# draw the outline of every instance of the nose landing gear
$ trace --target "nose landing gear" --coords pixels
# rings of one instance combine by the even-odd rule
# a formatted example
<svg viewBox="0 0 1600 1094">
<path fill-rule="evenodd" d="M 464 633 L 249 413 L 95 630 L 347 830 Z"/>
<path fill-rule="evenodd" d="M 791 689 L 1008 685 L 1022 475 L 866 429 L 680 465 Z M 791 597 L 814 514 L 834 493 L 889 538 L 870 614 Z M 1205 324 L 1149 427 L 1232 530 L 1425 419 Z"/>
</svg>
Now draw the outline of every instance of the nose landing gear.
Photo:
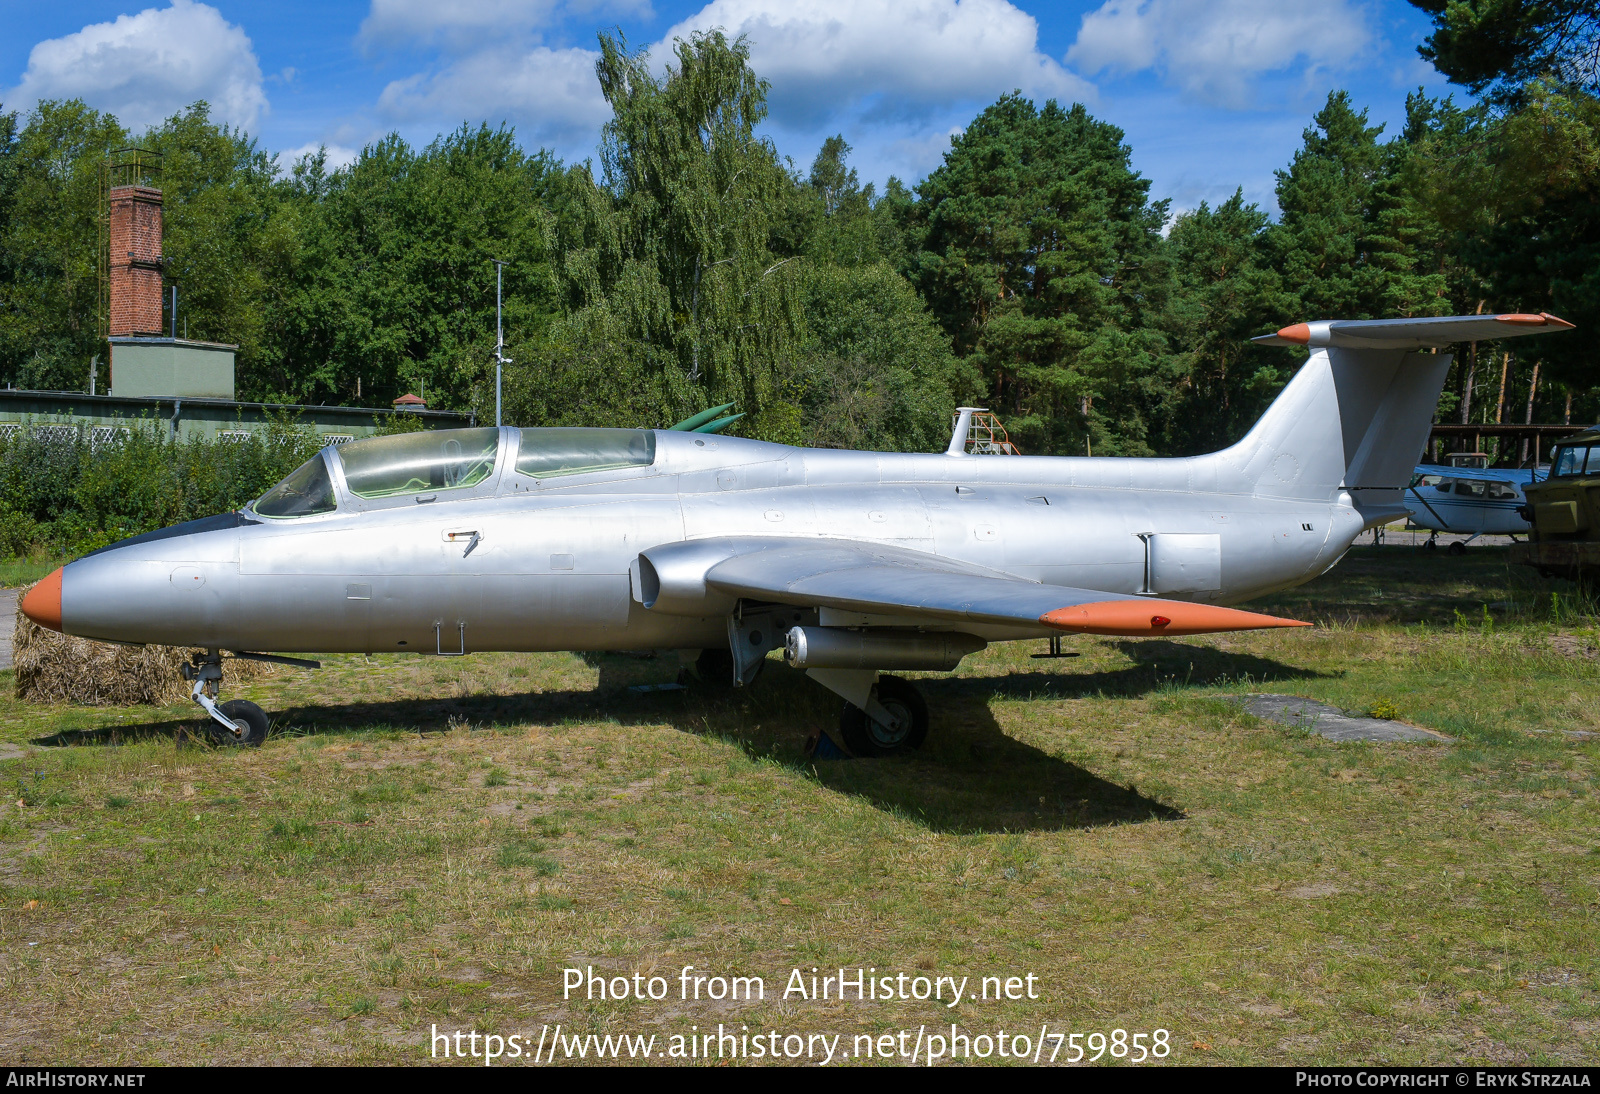
<svg viewBox="0 0 1600 1094">
<path fill-rule="evenodd" d="M 219 744 L 242 746 L 258 746 L 266 740 L 269 727 L 266 713 L 257 705 L 245 700 L 231 700 L 218 704 L 216 700 L 222 677 L 221 657 L 219 650 L 211 649 L 193 656 L 192 663 L 180 666 L 184 679 L 193 681 L 191 696 L 207 713 L 212 721 L 207 723 L 211 738 Z"/>
</svg>

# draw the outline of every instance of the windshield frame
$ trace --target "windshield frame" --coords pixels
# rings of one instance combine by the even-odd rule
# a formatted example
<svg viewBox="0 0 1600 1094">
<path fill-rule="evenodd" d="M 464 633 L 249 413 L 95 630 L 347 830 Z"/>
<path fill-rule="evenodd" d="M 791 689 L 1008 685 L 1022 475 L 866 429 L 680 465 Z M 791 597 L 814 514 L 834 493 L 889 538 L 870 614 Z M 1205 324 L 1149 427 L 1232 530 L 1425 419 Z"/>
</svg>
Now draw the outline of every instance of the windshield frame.
<svg viewBox="0 0 1600 1094">
<path fill-rule="evenodd" d="M 304 521 L 320 521 L 338 517 L 349 512 L 349 494 L 344 488 L 343 478 L 336 461 L 329 458 L 330 445 L 318 450 L 314 455 L 292 469 L 260 495 L 248 502 L 242 509 L 258 519 L 273 522 Z M 324 512 L 278 516 L 258 512 L 256 507 L 258 502 L 272 492 L 288 478 L 313 461 L 322 460 L 325 472 L 330 480 L 335 503 L 333 509 Z"/>
<path fill-rule="evenodd" d="M 1553 452 L 1546 479 L 1559 478 L 1580 478 L 1597 472 L 1580 468 L 1575 471 L 1558 471 L 1564 457 L 1570 452 L 1577 450 L 1584 451 L 1585 463 L 1595 463 L 1594 450 L 1597 446 L 1592 441 L 1566 444 L 1558 443 Z"/>
</svg>

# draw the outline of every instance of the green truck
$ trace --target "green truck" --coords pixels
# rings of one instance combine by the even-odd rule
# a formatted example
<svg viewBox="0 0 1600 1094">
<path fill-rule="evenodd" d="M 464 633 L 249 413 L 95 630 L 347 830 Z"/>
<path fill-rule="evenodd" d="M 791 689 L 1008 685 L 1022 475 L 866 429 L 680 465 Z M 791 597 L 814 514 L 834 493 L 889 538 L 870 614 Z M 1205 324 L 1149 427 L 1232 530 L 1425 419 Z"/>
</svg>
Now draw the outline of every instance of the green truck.
<svg viewBox="0 0 1600 1094">
<path fill-rule="evenodd" d="M 1511 559 L 1537 568 L 1542 575 L 1565 578 L 1590 588 L 1600 588 L 1600 426 L 1567 437 L 1557 442 L 1547 476 L 1524 487 L 1527 504 L 1518 511 L 1533 528 L 1526 541 L 1512 545 Z"/>
</svg>

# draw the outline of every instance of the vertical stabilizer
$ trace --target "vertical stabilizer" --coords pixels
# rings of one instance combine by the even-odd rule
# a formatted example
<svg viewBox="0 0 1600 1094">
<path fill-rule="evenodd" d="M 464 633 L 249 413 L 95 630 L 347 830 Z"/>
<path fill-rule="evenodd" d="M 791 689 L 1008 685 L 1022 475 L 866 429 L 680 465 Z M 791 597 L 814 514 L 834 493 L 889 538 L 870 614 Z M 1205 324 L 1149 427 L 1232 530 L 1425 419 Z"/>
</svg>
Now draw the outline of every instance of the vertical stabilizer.
<svg viewBox="0 0 1600 1094">
<path fill-rule="evenodd" d="M 1402 494 L 1425 447 L 1436 406 L 1452 357 L 1433 350 L 1459 341 L 1496 339 L 1570 329 L 1573 325 L 1549 315 L 1478 315 L 1407 320 L 1327 321 L 1295 325 L 1254 341 L 1276 345 L 1304 345 L 1312 351 L 1308 360 L 1246 436 L 1235 445 L 1214 455 L 1238 488 L 1262 496 L 1331 501 L 1346 493 L 1359 509 L 1372 514 L 1400 509 Z"/>
</svg>

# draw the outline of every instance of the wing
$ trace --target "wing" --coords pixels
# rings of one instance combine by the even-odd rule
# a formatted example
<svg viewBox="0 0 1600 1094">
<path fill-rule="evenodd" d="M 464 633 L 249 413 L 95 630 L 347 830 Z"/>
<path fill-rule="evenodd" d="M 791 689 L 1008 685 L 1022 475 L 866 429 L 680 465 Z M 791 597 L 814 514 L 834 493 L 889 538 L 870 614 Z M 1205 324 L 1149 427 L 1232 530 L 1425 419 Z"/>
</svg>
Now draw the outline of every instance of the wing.
<svg viewBox="0 0 1600 1094">
<path fill-rule="evenodd" d="M 1124 636 L 1180 635 L 1310 624 L 1230 608 L 1044 584 L 924 553 L 851 540 L 724 540 L 729 555 L 704 571 L 704 586 L 724 595 L 810 607 L 825 607 L 870 614 L 921 617 L 932 623 L 1040 624 L 1065 631 Z M 693 541 L 647 552 L 654 559 L 674 548 L 717 552 L 717 541 Z"/>
</svg>

